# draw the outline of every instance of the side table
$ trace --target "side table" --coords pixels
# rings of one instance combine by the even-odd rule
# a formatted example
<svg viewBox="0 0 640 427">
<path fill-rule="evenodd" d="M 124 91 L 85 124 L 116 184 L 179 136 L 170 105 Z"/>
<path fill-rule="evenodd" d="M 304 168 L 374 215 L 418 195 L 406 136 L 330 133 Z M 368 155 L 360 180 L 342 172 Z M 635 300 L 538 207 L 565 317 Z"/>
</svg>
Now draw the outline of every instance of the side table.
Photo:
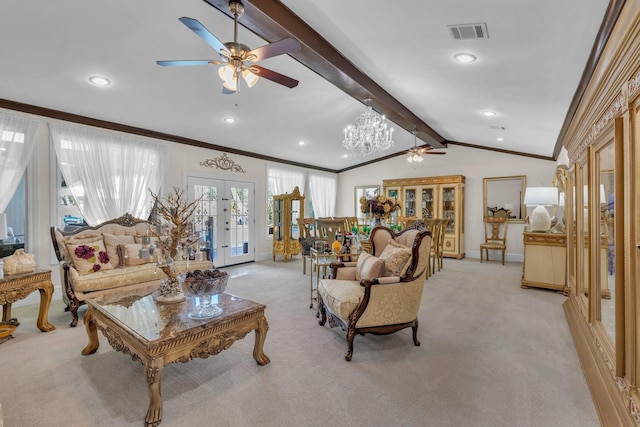
<svg viewBox="0 0 640 427">
<path fill-rule="evenodd" d="M 33 272 L 10 275 L 6 275 L 0 279 L 0 303 L 3 307 L 2 321 L 5 322 L 11 318 L 11 308 L 13 302 L 23 299 L 36 290 L 40 291 L 40 304 L 37 322 L 37 326 L 41 331 L 46 332 L 54 330 L 55 326 L 49 323 L 47 318 L 54 288 L 51 279 L 51 270 L 41 269 L 37 269 Z"/>
</svg>

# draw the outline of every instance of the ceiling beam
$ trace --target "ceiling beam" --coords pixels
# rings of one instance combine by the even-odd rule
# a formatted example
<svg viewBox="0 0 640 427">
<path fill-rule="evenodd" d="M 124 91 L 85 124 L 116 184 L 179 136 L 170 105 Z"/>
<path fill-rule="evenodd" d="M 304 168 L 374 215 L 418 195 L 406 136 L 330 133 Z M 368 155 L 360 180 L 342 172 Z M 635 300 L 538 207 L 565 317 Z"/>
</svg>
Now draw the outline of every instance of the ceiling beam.
<svg viewBox="0 0 640 427">
<path fill-rule="evenodd" d="M 289 55 L 349 95 L 363 103 L 365 99 L 370 99 L 369 105 L 377 112 L 385 115 L 388 119 L 409 132 L 417 128 L 417 137 L 435 148 L 446 148 L 446 140 L 405 106 L 360 70 L 311 27 L 283 4 L 275 0 L 243 0 L 244 12 L 239 20 L 240 24 L 268 42 L 273 42 L 290 37 L 301 42 L 301 49 Z M 228 0 L 203 0 L 219 11 L 231 17 Z"/>
</svg>

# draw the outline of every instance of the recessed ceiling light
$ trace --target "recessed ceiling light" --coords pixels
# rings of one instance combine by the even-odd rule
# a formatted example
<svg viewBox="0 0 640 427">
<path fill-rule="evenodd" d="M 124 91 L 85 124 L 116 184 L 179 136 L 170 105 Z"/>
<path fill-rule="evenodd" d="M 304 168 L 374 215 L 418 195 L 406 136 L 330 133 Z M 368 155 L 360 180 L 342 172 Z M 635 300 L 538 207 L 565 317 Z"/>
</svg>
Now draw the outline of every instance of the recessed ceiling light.
<svg viewBox="0 0 640 427">
<path fill-rule="evenodd" d="M 233 117 L 228 116 L 230 117 L 224 117 L 223 121 L 228 124 L 232 124 L 236 122 L 236 119 Z"/>
<path fill-rule="evenodd" d="M 497 113 L 493 111 L 485 110 L 487 111 L 482 111 L 482 114 L 487 117 L 493 117 L 497 115 Z"/>
<path fill-rule="evenodd" d="M 454 59 L 459 62 L 464 63 L 469 63 L 474 62 L 478 59 L 475 55 L 468 53 L 459 53 L 454 55 Z"/>
<path fill-rule="evenodd" d="M 105 77 L 99 76 L 93 76 L 89 77 L 90 84 L 91 83 L 97 86 L 102 86 L 102 87 L 110 85 L 111 83 L 109 79 Z"/>
<path fill-rule="evenodd" d="M 306 145 L 306 142 L 304 140 L 300 140 L 298 143 L 298 145 L 302 146 Z"/>
<path fill-rule="evenodd" d="M 504 138 L 500 137 L 498 137 L 497 140 L 498 141 L 502 142 L 503 140 L 504 142 Z"/>
<path fill-rule="evenodd" d="M 348 154 L 344 154 L 343 153 L 342 158 L 347 158 L 350 156 Z"/>
</svg>

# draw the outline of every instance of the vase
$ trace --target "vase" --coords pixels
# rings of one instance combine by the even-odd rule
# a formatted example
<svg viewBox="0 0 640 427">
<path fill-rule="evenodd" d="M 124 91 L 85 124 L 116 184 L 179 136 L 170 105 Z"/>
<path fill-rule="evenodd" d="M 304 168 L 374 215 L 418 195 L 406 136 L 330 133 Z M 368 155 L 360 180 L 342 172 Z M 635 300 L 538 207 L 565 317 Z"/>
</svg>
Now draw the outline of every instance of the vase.
<svg viewBox="0 0 640 427">
<path fill-rule="evenodd" d="M 371 222 L 370 225 L 371 229 L 372 229 L 377 226 L 385 226 L 387 225 L 385 220 L 382 218 L 378 218 L 374 217 Z"/>
</svg>

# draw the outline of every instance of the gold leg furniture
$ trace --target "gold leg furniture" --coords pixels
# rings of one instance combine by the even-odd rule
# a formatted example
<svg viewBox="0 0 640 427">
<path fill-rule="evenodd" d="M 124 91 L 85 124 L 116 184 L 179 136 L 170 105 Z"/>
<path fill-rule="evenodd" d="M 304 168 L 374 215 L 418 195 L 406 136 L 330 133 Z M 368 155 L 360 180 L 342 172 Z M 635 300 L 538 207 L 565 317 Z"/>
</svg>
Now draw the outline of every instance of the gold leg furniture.
<svg viewBox="0 0 640 427">
<path fill-rule="evenodd" d="M 48 322 L 48 313 L 54 288 L 51 279 L 51 270 L 41 269 L 36 269 L 34 272 L 11 275 L 7 275 L 0 279 L 0 303 L 3 307 L 2 321 L 7 322 L 11 317 L 11 311 L 12 303 L 25 298 L 37 289 L 40 293 L 40 304 L 37 322 L 37 326 L 41 331 L 46 332 L 54 330 L 56 327 Z"/>
<path fill-rule="evenodd" d="M 251 331 L 255 331 L 254 358 L 259 365 L 267 365 L 270 361 L 263 351 L 268 325 L 264 312 L 265 305 L 224 293 L 212 297 L 223 310 L 222 315 L 205 320 L 193 320 L 188 317 L 188 313 L 195 303 L 191 297 L 181 303 L 161 304 L 156 302 L 156 294 L 151 289 L 144 292 L 115 294 L 87 300 L 88 310 L 83 318 L 89 342 L 82 352 L 83 356 L 94 353 L 99 347 L 97 332 L 99 328 L 113 349 L 130 355 L 133 360 L 139 360 L 144 364 L 150 399 L 144 426 L 155 427 L 161 423 L 163 412 L 161 386 L 163 367 L 171 363 L 188 362 L 195 358 L 207 358 L 229 348 L 236 341 L 243 338 Z"/>
</svg>

